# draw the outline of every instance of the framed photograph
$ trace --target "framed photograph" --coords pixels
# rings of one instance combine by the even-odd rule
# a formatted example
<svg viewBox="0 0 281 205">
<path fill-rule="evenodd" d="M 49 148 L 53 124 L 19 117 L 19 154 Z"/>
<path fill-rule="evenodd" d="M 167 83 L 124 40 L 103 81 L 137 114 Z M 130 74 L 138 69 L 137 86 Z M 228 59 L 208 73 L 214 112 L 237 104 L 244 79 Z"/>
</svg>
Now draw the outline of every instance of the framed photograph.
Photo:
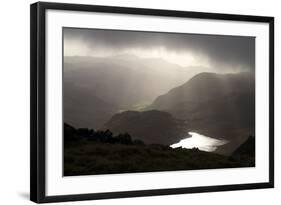
<svg viewBox="0 0 281 205">
<path fill-rule="evenodd" d="M 37 203 L 175 194 L 266 188 L 274 188 L 274 17 L 238 15 L 151 9 L 39 2 L 31 5 L 31 168 L 30 199 Z"/>
</svg>

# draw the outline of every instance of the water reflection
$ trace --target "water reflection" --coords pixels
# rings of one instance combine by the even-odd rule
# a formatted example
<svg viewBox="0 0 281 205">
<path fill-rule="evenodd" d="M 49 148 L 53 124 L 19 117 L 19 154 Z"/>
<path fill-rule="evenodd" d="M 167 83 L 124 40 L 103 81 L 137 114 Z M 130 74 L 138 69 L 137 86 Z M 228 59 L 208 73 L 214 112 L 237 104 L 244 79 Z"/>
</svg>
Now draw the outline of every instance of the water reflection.
<svg viewBox="0 0 281 205">
<path fill-rule="evenodd" d="M 177 148 L 179 147 L 191 149 L 195 147 L 203 151 L 212 152 L 216 150 L 218 146 L 224 145 L 225 144 L 229 142 L 226 140 L 220 140 L 209 137 L 193 132 L 189 132 L 189 136 L 190 135 L 192 136 L 182 140 L 181 140 L 177 143 L 171 145 L 169 146 L 173 148 Z"/>
</svg>

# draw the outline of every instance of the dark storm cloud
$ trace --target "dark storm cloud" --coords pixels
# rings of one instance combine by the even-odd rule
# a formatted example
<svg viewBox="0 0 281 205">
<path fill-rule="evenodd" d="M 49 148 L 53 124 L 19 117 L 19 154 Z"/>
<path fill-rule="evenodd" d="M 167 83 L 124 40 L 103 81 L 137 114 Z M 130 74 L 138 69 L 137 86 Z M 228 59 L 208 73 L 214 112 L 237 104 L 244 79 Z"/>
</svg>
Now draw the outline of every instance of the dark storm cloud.
<svg viewBox="0 0 281 205">
<path fill-rule="evenodd" d="M 102 48 L 106 50 L 118 50 L 134 48 L 149 49 L 160 47 L 164 47 L 167 51 L 180 52 L 191 51 L 197 55 L 201 55 L 207 58 L 211 62 L 212 66 L 217 66 L 217 69 L 223 69 L 226 67 L 239 67 L 245 70 L 254 70 L 255 64 L 255 38 L 253 37 L 232 36 L 218 35 L 179 34 L 169 33 L 145 32 L 123 31 L 102 30 L 92 29 L 78 29 L 64 28 L 64 36 L 66 40 L 78 40 L 86 45 L 90 48 Z"/>
</svg>

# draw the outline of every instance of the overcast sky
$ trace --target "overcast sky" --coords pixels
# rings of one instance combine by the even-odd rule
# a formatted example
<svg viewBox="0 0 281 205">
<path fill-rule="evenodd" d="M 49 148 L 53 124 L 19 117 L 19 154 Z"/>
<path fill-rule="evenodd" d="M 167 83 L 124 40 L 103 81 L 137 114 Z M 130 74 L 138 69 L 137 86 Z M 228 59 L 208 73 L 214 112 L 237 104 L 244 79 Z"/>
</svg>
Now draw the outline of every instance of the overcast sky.
<svg viewBox="0 0 281 205">
<path fill-rule="evenodd" d="M 128 54 L 146 58 L 161 58 L 167 61 L 183 66 L 196 66 L 209 67 L 215 70 L 224 72 L 231 71 L 253 71 L 255 67 L 255 37 L 235 36 L 213 35 L 183 34 L 148 32 L 144 32 L 109 30 L 87 29 L 80 29 L 64 28 L 64 56 L 110 56 Z"/>
</svg>

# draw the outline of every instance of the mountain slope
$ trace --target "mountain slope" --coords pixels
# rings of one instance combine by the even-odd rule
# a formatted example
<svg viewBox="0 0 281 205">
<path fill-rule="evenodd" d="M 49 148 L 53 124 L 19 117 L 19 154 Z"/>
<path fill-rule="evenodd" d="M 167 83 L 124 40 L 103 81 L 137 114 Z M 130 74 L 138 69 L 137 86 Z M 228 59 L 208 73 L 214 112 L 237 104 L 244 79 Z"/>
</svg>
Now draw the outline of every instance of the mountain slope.
<svg viewBox="0 0 281 205">
<path fill-rule="evenodd" d="M 255 137 L 250 136 L 247 140 L 243 143 L 233 152 L 231 156 L 234 160 L 239 162 L 244 166 L 255 166 Z"/>
<path fill-rule="evenodd" d="M 149 144 L 158 144 L 169 145 L 175 142 L 188 136 L 186 126 L 183 121 L 174 119 L 169 113 L 164 112 L 160 111 L 153 110 L 151 111 L 140 112 L 134 111 L 128 111 L 114 115 L 104 126 L 103 129 L 107 129 L 111 130 L 115 134 L 128 132 L 132 136 L 143 141 L 144 143 Z"/>
<path fill-rule="evenodd" d="M 191 130 L 210 137 L 227 139 L 232 141 L 228 145 L 228 150 L 222 151 L 230 153 L 245 140 L 245 136 L 254 135 L 255 126 L 254 122 L 255 116 L 255 83 L 253 73 L 246 73 L 228 74 L 202 73 L 195 76 L 184 84 L 169 91 L 167 94 L 159 96 L 146 110 L 155 109 L 171 113 L 175 118 L 185 120 Z"/>
<path fill-rule="evenodd" d="M 255 138 L 251 136 L 247 138 L 247 140 L 238 147 L 232 154 L 232 156 L 241 156 L 246 155 L 251 156 L 255 156 Z"/>
</svg>

